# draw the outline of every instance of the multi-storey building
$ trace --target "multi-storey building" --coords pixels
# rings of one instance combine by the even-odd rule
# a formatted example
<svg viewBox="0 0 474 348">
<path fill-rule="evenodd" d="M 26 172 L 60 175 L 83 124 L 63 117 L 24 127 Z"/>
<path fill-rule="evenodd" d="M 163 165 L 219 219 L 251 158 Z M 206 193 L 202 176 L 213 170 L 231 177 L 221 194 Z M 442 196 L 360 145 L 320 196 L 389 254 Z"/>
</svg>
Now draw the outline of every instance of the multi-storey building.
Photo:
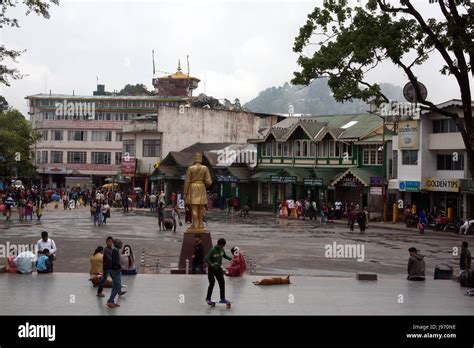
<svg viewBox="0 0 474 348">
<path fill-rule="evenodd" d="M 173 97 L 153 96 L 122 96 L 106 93 L 103 86 L 99 85 L 98 90 L 93 96 L 62 95 L 56 94 L 38 94 L 25 97 L 29 104 L 29 113 L 33 128 L 43 136 L 34 146 L 33 153 L 38 173 L 42 179 L 42 184 L 53 187 L 65 185 L 65 176 L 89 177 L 95 185 L 101 185 L 108 176 L 118 176 L 123 155 L 122 128 L 132 120 L 145 115 L 157 112 L 158 106 L 178 106 L 186 103 L 188 99 L 182 96 Z"/>
<path fill-rule="evenodd" d="M 387 170 L 391 165 L 391 143 L 387 142 L 390 131 L 385 129 L 386 140 L 383 133 L 383 120 L 374 114 L 358 114 L 356 115 L 341 115 L 302 117 L 289 117 L 275 125 L 261 138 L 248 141 L 258 145 L 258 165 L 256 170 L 251 176 L 251 180 L 257 183 L 253 201 L 263 207 L 275 207 L 283 199 L 298 199 L 309 198 L 320 202 L 340 200 L 344 202 L 353 202 L 371 208 L 372 217 L 381 217 L 383 204 L 382 194 L 384 184 L 387 180 Z"/>
<path fill-rule="evenodd" d="M 392 174 L 393 179 L 389 183 L 389 193 L 406 205 L 415 205 L 418 211 L 422 209 L 434 213 L 439 210 L 449 213 L 451 217 L 474 217 L 474 186 L 469 168 L 464 142 L 454 120 L 434 112 L 426 112 L 410 120 L 398 122 L 398 135 L 393 136 L 393 150 L 394 164 Z M 462 120 L 463 117 L 461 100 L 451 100 L 436 106 L 442 109 L 457 113 Z"/>
</svg>

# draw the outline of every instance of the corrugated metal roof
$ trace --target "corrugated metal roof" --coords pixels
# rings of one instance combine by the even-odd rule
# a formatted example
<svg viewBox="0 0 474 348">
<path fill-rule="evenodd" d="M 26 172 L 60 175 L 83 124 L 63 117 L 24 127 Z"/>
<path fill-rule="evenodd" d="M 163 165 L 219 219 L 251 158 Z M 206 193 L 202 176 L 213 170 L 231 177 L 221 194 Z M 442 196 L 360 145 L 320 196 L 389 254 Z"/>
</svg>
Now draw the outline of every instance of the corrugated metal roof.
<svg viewBox="0 0 474 348">
<path fill-rule="evenodd" d="M 380 176 L 380 171 L 375 168 L 363 168 L 353 167 L 348 169 L 337 177 L 338 178 L 335 178 L 332 184 L 336 184 L 337 182 L 348 174 L 350 173 L 353 175 L 366 186 L 369 186 L 370 182 L 370 177 Z"/>
</svg>

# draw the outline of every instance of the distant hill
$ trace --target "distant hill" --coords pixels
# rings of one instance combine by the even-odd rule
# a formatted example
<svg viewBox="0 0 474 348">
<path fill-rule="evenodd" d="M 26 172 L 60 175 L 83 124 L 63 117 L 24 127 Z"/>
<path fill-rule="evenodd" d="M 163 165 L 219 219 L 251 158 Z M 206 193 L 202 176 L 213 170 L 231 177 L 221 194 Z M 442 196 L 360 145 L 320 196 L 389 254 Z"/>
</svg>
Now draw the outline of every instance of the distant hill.
<svg viewBox="0 0 474 348">
<path fill-rule="evenodd" d="M 293 105 L 294 114 L 302 114 L 321 115 L 361 113 L 366 112 L 369 108 L 367 104 L 358 100 L 352 102 L 340 103 L 336 102 L 332 95 L 326 79 L 317 79 L 307 86 L 296 86 L 286 83 L 282 86 L 268 88 L 258 94 L 258 96 L 247 103 L 243 107 L 253 112 L 289 114 L 289 105 Z M 387 97 L 392 100 L 404 100 L 401 87 L 388 83 L 381 83 L 380 85 L 382 90 Z"/>
</svg>

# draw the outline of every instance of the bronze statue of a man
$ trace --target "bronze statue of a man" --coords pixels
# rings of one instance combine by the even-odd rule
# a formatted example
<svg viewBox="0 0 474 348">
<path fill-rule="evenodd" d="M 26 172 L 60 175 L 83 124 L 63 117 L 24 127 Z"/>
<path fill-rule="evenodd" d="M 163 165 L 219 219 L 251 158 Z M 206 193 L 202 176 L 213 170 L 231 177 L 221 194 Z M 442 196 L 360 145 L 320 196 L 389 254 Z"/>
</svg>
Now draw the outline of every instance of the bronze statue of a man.
<svg viewBox="0 0 474 348">
<path fill-rule="evenodd" d="M 188 228 L 187 232 L 205 231 L 203 220 L 204 207 L 207 203 L 207 198 L 206 187 L 212 185 L 212 180 L 208 168 L 202 164 L 202 155 L 198 152 L 194 157 L 193 165 L 187 168 L 184 186 L 184 198 L 185 204 L 191 205 L 192 219 L 192 225 Z"/>
</svg>

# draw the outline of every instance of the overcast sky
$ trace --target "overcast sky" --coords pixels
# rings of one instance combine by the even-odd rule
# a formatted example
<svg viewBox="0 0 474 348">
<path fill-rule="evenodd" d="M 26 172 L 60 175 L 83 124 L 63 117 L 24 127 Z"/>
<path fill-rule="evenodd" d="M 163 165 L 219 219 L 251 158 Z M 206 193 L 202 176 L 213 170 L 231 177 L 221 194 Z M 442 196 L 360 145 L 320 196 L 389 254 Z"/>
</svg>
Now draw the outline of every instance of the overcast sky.
<svg viewBox="0 0 474 348">
<path fill-rule="evenodd" d="M 260 1 L 143 1 L 64 1 L 60 5 L 51 8 L 51 18 L 47 20 L 34 15 L 24 16 L 24 8 L 13 9 L 9 13 L 19 19 L 21 29 L 2 29 L 1 41 L 9 48 L 27 49 L 16 65 L 21 72 L 29 75 L 21 80 L 11 81 L 11 87 L 2 88 L 1 94 L 5 96 L 9 104 L 27 114 L 25 95 L 48 92 L 66 94 L 91 95 L 96 86 L 96 75 L 100 84 L 105 84 L 107 90 L 121 89 L 125 84 L 143 83 L 151 90 L 152 68 L 151 50 L 155 50 L 156 70 L 174 73 L 179 58 L 186 73 L 186 54 L 190 56 L 190 74 L 202 80 L 194 95 L 204 92 L 217 98 L 239 99 L 244 103 L 257 96 L 260 91 L 266 88 L 280 85 L 292 78 L 292 73 L 297 67 L 296 63 L 297 55 L 292 52 L 293 42 L 308 13 L 321 1 L 284 1 L 280 2 Z M 429 96 L 435 103 L 460 97 L 454 78 L 440 76 L 441 59 L 436 56 L 417 71 L 420 79 L 427 86 Z M 370 81 L 390 82 L 402 86 L 408 81 L 402 71 L 386 63 L 371 74 Z M 414 0 L 426 16 L 436 14 L 435 6 L 426 0 Z"/>
</svg>

